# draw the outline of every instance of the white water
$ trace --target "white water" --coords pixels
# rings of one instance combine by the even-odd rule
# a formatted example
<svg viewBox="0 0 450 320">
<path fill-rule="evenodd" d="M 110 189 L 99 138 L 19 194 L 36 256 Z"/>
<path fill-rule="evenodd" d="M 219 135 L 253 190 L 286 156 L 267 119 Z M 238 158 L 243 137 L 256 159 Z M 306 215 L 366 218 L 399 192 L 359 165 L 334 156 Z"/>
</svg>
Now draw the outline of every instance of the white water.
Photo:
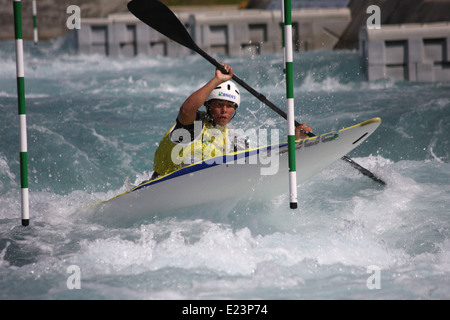
<svg viewBox="0 0 450 320">
<path fill-rule="evenodd" d="M 257 205 L 244 199 L 218 208 L 207 205 L 164 216 L 152 217 L 128 227 L 106 226 L 92 222 L 85 212 L 92 202 L 107 199 L 126 190 L 126 181 L 136 183 L 148 178 L 152 172 L 153 154 L 161 137 L 174 121 L 178 107 L 189 94 L 212 76 L 213 68 L 200 57 L 170 58 L 111 58 L 70 55 L 62 42 L 26 46 L 25 67 L 29 145 L 29 169 L 31 222 L 29 227 L 20 227 L 20 186 L 17 109 L 13 42 L 1 42 L 0 47 L 0 110 L 2 114 L 0 128 L 0 299 L 450 299 L 450 139 L 450 87 L 448 83 L 365 82 L 359 73 L 358 54 L 353 52 L 321 52 L 295 55 L 297 119 L 308 122 L 317 133 L 329 132 L 378 116 L 384 121 L 375 134 L 349 156 L 387 182 L 386 188 L 379 186 L 342 161 L 337 162 L 307 182 L 298 186 L 299 210 L 289 210 L 288 196 L 275 197 Z M 283 106 L 282 56 L 270 55 L 244 59 L 220 57 L 230 63 L 239 76 L 279 106 Z M 284 129 L 285 121 L 244 91 L 242 108 L 234 121 L 235 126 Z M 79 266 L 81 289 L 70 290 L 67 285 L 69 266 Z M 369 289 L 367 282 L 377 269 L 380 273 L 380 289 Z"/>
</svg>

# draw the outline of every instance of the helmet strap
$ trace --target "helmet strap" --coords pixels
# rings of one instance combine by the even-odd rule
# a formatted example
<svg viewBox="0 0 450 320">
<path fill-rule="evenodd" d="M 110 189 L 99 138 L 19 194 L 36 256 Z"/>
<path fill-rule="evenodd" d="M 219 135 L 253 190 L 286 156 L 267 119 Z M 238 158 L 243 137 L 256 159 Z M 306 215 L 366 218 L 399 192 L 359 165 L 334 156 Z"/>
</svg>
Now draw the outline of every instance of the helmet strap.
<svg viewBox="0 0 450 320">
<path fill-rule="evenodd" d="M 237 111 L 237 107 L 234 108 L 234 113 L 231 119 L 230 120 L 231 122 L 232 118 L 233 120 L 236 115 Z"/>
<path fill-rule="evenodd" d="M 208 101 L 204 103 L 205 109 L 206 107 L 206 112 L 209 118 L 210 117 L 211 119 L 210 112 L 210 101 Z"/>
</svg>

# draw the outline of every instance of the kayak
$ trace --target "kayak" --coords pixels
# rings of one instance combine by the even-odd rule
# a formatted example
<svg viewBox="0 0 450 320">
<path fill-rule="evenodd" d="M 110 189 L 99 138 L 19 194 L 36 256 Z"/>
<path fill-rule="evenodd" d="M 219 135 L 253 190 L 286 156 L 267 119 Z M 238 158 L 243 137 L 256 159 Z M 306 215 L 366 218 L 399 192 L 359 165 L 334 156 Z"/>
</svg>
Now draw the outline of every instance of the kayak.
<svg viewBox="0 0 450 320">
<path fill-rule="evenodd" d="M 98 204 L 95 216 L 97 220 L 110 221 L 136 221 L 169 212 L 209 203 L 217 203 L 224 200 L 250 198 L 259 201 L 266 201 L 289 191 L 288 175 L 289 171 L 288 154 L 288 143 L 280 143 L 234 152 L 188 165 L 176 171 L 150 181 L 146 181 L 110 199 Z M 381 125 L 381 119 L 377 117 L 343 129 L 296 141 L 295 146 L 296 167 L 297 183 L 300 184 L 318 173 L 357 147 L 369 137 Z"/>
</svg>

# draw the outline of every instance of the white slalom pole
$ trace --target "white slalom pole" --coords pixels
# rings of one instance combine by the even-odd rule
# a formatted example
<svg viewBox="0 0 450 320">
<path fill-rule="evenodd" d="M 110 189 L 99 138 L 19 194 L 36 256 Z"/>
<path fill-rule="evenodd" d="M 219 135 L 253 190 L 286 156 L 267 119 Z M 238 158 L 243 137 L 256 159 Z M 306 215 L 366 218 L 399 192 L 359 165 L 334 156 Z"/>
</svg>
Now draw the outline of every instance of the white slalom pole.
<svg viewBox="0 0 450 320">
<path fill-rule="evenodd" d="M 290 201 L 290 209 L 296 209 L 298 205 L 297 202 L 297 183 L 295 151 L 295 126 L 294 103 L 293 80 L 293 55 L 292 32 L 291 0 L 284 0 L 284 17 L 285 45 L 286 91 L 286 96 L 287 100 L 286 103 L 287 111 L 288 133 L 288 143 L 289 165 L 289 179 Z"/>
<path fill-rule="evenodd" d="M 21 0 L 13 0 L 14 11 L 16 54 L 16 63 L 17 83 L 18 105 L 19 120 L 20 142 L 20 160 L 21 182 L 21 195 L 22 217 L 22 226 L 29 226 L 29 204 L 28 181 L 28 166 L 27 137 L 26 121 L 25 98 L 24 75 L 23 45 L 22 30 L 22 17 Z"/>
<path fill-rule="evenodd" d="M 34 44 L 37 44 L 38 42 L 38 37 L 37 20 L 37 9 L 36 0 L 32 0 L 32 5 L 33 23 L 33 32 Z"/>
</svg>

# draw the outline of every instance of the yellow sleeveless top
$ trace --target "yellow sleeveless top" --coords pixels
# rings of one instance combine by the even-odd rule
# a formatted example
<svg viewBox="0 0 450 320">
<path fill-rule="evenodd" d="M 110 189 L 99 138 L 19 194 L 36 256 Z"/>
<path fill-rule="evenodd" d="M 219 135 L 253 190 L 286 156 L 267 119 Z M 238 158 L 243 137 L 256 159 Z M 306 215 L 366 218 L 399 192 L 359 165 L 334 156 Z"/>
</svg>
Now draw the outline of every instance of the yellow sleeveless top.
<svg viewBox="0 0 450 320">
<path fill-rule="evenodd" d="M 162 139 L 155 153 L 154 164 L 154 171 L 161 175 L 165 175 L 190 164 L 202 161 L 215 157 L 224 155 L 226 152 L 226 146 L 227 128 L 214 125 L 205 112 L 198 112 L 197 119 L 193 125 L 194 130 L 190 130 L 180 125 L 173 125 L 166 133 Z"/>
</svg>

